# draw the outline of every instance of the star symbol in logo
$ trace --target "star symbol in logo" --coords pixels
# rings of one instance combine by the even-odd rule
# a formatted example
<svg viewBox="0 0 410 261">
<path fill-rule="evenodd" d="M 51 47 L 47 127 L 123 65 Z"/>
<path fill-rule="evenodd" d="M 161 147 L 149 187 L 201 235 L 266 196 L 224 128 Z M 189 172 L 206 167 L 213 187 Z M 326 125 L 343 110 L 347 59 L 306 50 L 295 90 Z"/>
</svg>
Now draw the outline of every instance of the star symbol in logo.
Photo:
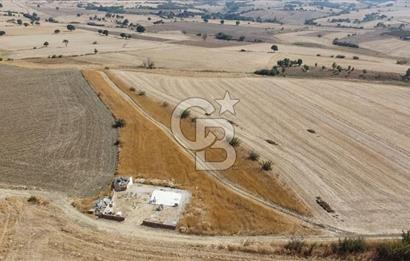
<svg viewBox="0 0 410 261">
<path fill-rule="evenodd" d="M 236 114 L 235 111 L 234 106 L 241 100 L 237 99 L 232 99 L 229 92 L 227 90 L 223 99 L 216 99 L 216 102 L 220 104 L 221 105 L 220 114 L 221 115 L 228 111 L 232 114 L 234 115 Z"/>
</svg>

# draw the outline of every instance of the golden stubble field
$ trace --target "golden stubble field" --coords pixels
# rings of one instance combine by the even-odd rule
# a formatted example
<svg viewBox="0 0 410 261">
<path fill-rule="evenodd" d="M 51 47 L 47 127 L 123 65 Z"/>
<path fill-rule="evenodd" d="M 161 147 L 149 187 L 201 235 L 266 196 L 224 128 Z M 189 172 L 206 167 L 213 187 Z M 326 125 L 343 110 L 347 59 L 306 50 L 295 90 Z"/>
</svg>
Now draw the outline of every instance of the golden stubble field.
<svg viewBox="0 0 410 261">
<path fill-rule="evenodd" d="M 173 103 L 192 96 L 212 99 L 222 97 L 226 90 L 241 101 L 237 108 L 237 116 L 228 118 L 238 124 L 237 131 L 239 136 L 250 148 L 260 152 L 261 156 L 272 161 L 279 172 L 279 177 L 284 180 L 303 198 L 309 202 L 317 219 L 344 229 L 362 233 L 396 233 L 408 228 L 409 167 L 410 151 L 409 127 L 410 109 L 408 101 L 410 97 L 410 88 L 390 85 L 326 80 L 273 79 L 254 77 L 241 77 L 237 78 L 204 76 L 170 76 L 153 73 L 143 73 L 124 71 L 115 71 L 116 75 L 138 90 L 143 90 L 150 96 Z M 316 204 L 315 200 L 318 195 L 327 202 L 337 212 L 331 215 L 327 213 Z M 277 146 L 266 143 L 267 139 L 275 141 Z M 308 128 L 316 133 L 309 133 Z"/>
<path fill-rule="evenodd" d="M 208 176 L 205 172 L 196 170 L 194 163 L 164 132 L 133 107 L 132 103 L 121 95 L 107 76 L 96 71 L 83 71 L 84 75 L 91 85 L 99 94 L 102 100 L 113 112 L 116 117 L 124 119 L 128 124 L 120 131 L 121 146 L 118 170 L 118 175 L 172 180 L 182 188 L 190 190 L 193 195 L 193 199 L 179 225 L 180 230 L 190 233 L 211 234 L 258 234 L 281 233 L 306 233 L 309 229 L 301 225 L 299 221 L 262 206 L 233 192 L 214 179 Z M 292 196 L 291 192 L 283 191 L 283 195 L 277 195 L 287 206 L 300 208 L 303 212 L 303 205 L 291 198 L 286 198 Z M 247 171 L 257 173 L 258 168 L 248 168 Z M 278 190 L 282 189 L 271 180 L 272 187 L 278 186 Z M 156 104 L 158 110 L 161 104 Z M 258 185 L 263 189 L 263 185 Z"/>
</svg>

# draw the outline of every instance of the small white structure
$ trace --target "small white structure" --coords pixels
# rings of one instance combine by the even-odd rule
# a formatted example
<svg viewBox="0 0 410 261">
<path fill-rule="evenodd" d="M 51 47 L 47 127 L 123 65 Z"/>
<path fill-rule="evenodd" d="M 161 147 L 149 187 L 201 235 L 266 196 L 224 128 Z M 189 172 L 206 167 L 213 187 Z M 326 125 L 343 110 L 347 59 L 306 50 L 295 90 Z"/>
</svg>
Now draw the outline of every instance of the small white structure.
<svg viewBox="0 0 410 261">
<path fill-rule="evenodd" d="M 150 201 L 151 204 L 167 206 L 175 207 L 173 206 L 179 206 L 181 202 L 182 195 L 179 193 L 171 191 L 162 190 L 156 189 L 158 190 L 154 190 L 151 196 Z"/>
</svg>

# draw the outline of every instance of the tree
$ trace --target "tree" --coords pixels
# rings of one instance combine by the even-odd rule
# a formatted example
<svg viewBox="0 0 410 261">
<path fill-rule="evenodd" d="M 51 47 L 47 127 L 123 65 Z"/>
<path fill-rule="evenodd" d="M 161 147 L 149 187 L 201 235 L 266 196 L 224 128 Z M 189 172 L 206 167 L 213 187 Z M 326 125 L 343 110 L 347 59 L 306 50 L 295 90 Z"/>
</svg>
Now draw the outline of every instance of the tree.
<svg viewBox="0 0 410 261">
<path fill-rule="evenodd" d="M 103 30 L 102 34 L 106 36 L 110 35 L 109 34 L 109 31 L 107 30 Z"/>
<path fill-rule="evenodd" d="M 44 48 L 45 47 L 48 47 L 49 45 L 49 43 L 47 41 L 43 43 Z"/>
<path fill-rule="evenodd" d="M 300 67 L 303 63 L 303 60 L 302 59 L 298 59 L 297 62 L 297 63 Z"/>
<path fill-rule="evenodd" d="M 224 22 L 226 21 L 222 20 L 221 19 L 220 24 L 224 24 Z"/>
<path fill-rule="evenodd" d="M 96 49 L 94 49 L 94 54 L 97 54 L 98 52 L 98 50 Z"/>
<path fill-rule="evenodd" d="M 58 29 L 54 30 L 55 35 L 56 34 L 60 34 L 58 33 L 62 32 Z"/>
<path fill-rule="evenodd" d="M 406 78 L 410 78 L 410 68 L 408 68 L 408 69 L 405 76 Z"/>
<path fill-rule="evenodd" d="M 142 33 L 146 31 L 144 30 L 146 30 L 144 26 L 140 25 L 138 25 L 136 29 L 136 30 L 138 33 Z"/>
<path fill-rule="evenodd" d="M 123 38 L 127 39 L 127 34 L 126 33 L 122 33 L 120 34 L 121 38 Z"/>
<path fill-rule="evenodd" d="M 310 67 L 309 66 L 305 64 L 303 67 L 304 71 L 309 71 Z"/>
<path fill-rule="evenodd" d="M 26 27 L 30 26 L 29 25 L 29 23 L 25 22 L 23 25 Z"/>
<path fill-rule="evenodd" d="M 69 41 L 70 40 L 65 39 L 62 41 L 64 43 L 67 48 Z"/>
<path fill-rule="evenodd" d="M 237 27 L 240 23 L 240 21 L 236 21 L 236 22 Z"/>
<path fill-rule="evenodd" d="M 0 31 L 0 36 L 3 36 L 7 33 L 5 31 Z"/>
<path fill-rule="evenodd" d="M 103 33 L 103 30 L 102 29 L 98 29 L 98 33 L 101 34 Z"/>
<path fill-rule="evenodd" d="M 18 19 L 17 22 L 18 25 L 22 25 L 23 23 L 21 19 Z"/>
<path fill-rule="evenodd" d="M 75 26 L 74 26 L 70 24 L 68 25 L 67 26 L 67 30 L 72 31 L 74 31 L 76 29 Z"/>
<path fill-rule="evenodd" d="M 273 45 L 272 44 L 271 49 L 273 52 L 278 51 L 278 46 L 277 45 Z"/>
</svg>

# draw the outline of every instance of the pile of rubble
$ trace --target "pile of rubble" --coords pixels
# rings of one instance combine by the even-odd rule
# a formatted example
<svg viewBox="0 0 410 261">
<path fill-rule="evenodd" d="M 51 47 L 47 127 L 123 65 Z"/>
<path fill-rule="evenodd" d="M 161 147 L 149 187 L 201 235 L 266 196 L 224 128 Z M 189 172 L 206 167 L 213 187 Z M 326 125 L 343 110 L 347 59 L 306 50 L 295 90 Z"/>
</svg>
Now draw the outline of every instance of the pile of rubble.
<svg viewBox="0 0 410 261">
<path fill-rule="evenodd" d="M 121 191 L 125 191 L 128 187 L 128 186 L 133 184 L 132 178 L 130 177 L 115 177 L 113 181 L 112 180 L 112 185 L 113 189 L 117 192 Z"/>
<path fill-rule="evenodd" d="M 114 209 L 114 205 L 111 197 L 104 197 L 104 198 L 97 200 L 97 201 L 94 207 L 94 213 L 97 217 L 114 220 L 119 221 L 124 221 L 125 219 L 122 214 L 123 213 L 119 212 L 115 213 Z"/>
</svg>

